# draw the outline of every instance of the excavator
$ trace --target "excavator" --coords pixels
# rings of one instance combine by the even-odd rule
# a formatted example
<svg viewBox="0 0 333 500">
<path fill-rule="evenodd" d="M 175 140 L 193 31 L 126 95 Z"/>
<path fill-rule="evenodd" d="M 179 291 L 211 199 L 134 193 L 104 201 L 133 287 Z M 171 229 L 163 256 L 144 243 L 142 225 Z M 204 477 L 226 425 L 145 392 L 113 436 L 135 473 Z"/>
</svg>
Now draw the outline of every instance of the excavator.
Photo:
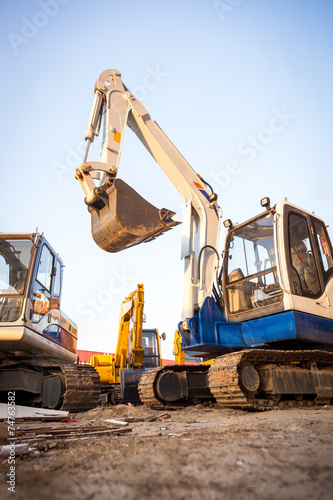
<svg viewBox="0 0 333 500">
<path fill-rule="evenodd" d="M 98 246 L 108 252 L 118 252 L 143 242 L 149 242 L 177 225 L 172 210 L 154 207 L 117 176 L 126 125 L 133 131 L 184 199 L 181 252 L 184 263 L 184 281 L 182 313 L 178 326 L 181 337 L 181 349 L 211 363 L 196 365 L 179 364 L 153 368 L 142 374 L 138 388 L 141 401 L 152 408 L 176 408 L 214 397 L 220 406 L 247 409 L 263 409 L 332 404 L 333 391 L 333 249 L 324 221 L 312 213 L 284 200 L 272 205 L 268 197 L 261 199 L 261 213 L 240 224 L 234 224 L 230 218 L 223 223 L 227 231 L 223 253 L 217 250 L 221 216 L 216 194 L 210 184 L 194 171 L 143 106 L 127 88 L 118 70 L 105 70 L 97 79 L 94 89 L 94 101 L 85 138 L 87 145 L 82 165 L 76 171 L 75 176 L 84 191 L 86 204 L 91 215 L 92 236 Z M 102 127 L 104 134 L 101 161 L 88 161 L 89 148 Z"/>
<path fill-rule="evenodd" d="M 63 262 L 43 235 L 36 233 L 0 233 L 0 402 L 8 403 L 8 392 L 15 393 L 15 404 L 66 410 L 73 412 L 85 411 L 97 406 L 101 389 L 98 373 L 91 367 L 76 364 L 77 328 L 74 322 L 60 310 L 61 301 Z"/>
<path fill-rule="evenodd" d="M 162 366 L 160 349 L 160 336 L 157 329 L 143 329 L 144 315 L 144 284 L 138 284 L 137 289 L 125 298 L 121 305 L 116 351 L 115 355 L 93 355 L 89 364 L 95 368 L 99 375 L 102 387 L 101 400 L 103 404 L 132 403 L 139 403 L 138 384 L 143 373 L 148 369 Z M 164 332 L 161 337 L 165 339 Z"/>
</svg>

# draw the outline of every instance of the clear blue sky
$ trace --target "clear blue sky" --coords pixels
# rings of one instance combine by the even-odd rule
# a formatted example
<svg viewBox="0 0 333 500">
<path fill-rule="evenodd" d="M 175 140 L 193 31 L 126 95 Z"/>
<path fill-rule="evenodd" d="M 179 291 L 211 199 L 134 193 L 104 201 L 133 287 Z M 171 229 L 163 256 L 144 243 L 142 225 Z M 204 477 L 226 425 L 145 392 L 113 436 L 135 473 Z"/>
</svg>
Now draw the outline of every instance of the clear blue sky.
<svg viewBox="0 0 333 500">
<path fill-rule="evenodd" d="M 157 327 L 169 337 L 162 348 L 164 357 L 171 356 L 173 334 L 181 315 L 183 268 L 180 258 L 180 227 L 149 243 L 113 255 L 105 253 L 94 244 L 90 231 L 90 218 L 83 201 L 83 192 L 72 174 L 82 160 L 82 145 L 93 98 L 93 85 L 101 71 L 110 67 L 120 70 L 125 83 L 141 101 L 196 171 L 215 187 L 225 217 L 240 222 L 260 212 L 259 199 L 269 195 L 273 203 L 285 197 L 294 203 L 316 213 L 332 226 L 332 173 L 333 3 L 327 0 L 309 0 L 133 1 L 97 0 L 90 2 L 75 0 L 2 0 L 1 5 L 1 139 L 2 143 L 1 192 L 1 232 L 42 231 L 66 263 L 62 308 L 79 325 L 79 348 L 114 351 L 120 302 L 141 282 L 145 284 L 147 327 Z M 181 218 L 182 199 L 129 129 L 125 139 L 119 175 L 156 206 L 174 209 Z M 98 152 L 88 158 L 99 160 Z"/>
</svg>

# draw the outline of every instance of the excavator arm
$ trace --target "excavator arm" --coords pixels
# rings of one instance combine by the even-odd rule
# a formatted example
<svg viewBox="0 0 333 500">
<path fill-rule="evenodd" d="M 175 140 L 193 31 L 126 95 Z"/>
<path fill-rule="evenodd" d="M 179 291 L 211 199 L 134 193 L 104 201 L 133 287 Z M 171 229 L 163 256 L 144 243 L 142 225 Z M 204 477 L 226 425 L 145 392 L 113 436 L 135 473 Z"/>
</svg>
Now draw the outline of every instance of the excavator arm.
<svg viewBox="0 0 333 500">
<path fill-rule="evenodd" d="M 144 307 L 144 289 L 143 284 L 138 284 L 137 289 L 134 293 L 132 300 L 132 311 L 133 327 L 131 333 L 131 352 L 130 361 L 129 365 L 134 368 L 143 368 L 143 358 L 145 349 L 142 346 L 142 326 L 144 319 L 143 309 Z"/>
<path fill-rule="evenodd" d="M 95 84 L 95 97 L 86 135 L 87 147 L 83 163 L 76 171 L 75 177 L 79 180 L 86 197 L 85 202 L 92 217 L 92 234 L 95 241 L 102 249 L 111 252 L 121 251 L 134 245 L 152 240 L 179 223 L 171 219 L 175 213 L 165 208 L 158 209 L 149 203 L 123 181 L 117 178 L 120 157 L 126 125 L 132 130 L 150 153 L 184 199 L 183 230 L 181 256 L 184 260 L 184 296 L 182 312 L 182 318 L 185 322 L 196 314 L 207 296 L 211 296 L 214 278 L 218 263 L 217 243 L 219 234 L 220 216 L 216 195 L 208 184 L 191 167 L 149 114 L 142 104 L 130 93 L 122 82 L 120 73 L 115 70 L 106 70 L 100 75 Z M 89 146 L 100 132 L 102 121 L 104 125 L 104 138 L 101 162 L 88 161 Z"/>
</svg>

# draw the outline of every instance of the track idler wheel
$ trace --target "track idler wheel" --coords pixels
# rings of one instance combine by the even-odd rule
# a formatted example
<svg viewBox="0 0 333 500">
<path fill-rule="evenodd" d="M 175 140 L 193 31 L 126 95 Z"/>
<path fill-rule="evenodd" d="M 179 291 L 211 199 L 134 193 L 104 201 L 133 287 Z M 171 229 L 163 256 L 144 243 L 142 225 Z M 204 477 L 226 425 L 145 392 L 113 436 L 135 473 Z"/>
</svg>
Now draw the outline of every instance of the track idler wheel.
<svg viewBox="0 0 333 500">
<path fill-rule="evenodd" d="M 242 369 L 241 372 L 240 377 L 242 384 L 247 391 L 254 394 L 258 390 L 260 383 L 260 378 L 258 373 L 254 366 L 250 364 L 246 364 Z"/>
<path fill-rule="evenodd" d="M 64 385 L 63 380 L 60 374 L 51 374 L 43 378 L 43 381 L 41 393 L 41 402 L 42 406 L 52 409 L 59 409 L 62 404 L 62 399 L 64 391 Z"/>
<path fill-rule="evenodd" d="M 155 382 L 155 389 L 157 397 L 163 401 L 169 403 L 180 400 L 188 396 L 186 372 L 176 372 L 169 370 L 170 371 L 165 371 L 160 374 Z"/>
</svg>

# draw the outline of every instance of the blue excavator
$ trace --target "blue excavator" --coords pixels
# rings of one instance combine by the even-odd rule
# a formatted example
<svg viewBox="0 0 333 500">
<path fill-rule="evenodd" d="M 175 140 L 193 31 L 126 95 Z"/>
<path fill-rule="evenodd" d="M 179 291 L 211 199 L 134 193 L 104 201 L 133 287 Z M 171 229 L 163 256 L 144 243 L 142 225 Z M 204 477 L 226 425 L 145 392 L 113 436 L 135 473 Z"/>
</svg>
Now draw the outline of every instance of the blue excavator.
<svg viewBox="0 0 333 500">
<path fill-rule="evenodd" d="M 139 385 L 140 401 L 151 407 L 180 407 L 198 400 L 213 398 L 222 406 L 249 409 L 333 404 L 333 251 L 325 223 L 313 213 L 302 209 L 285 200 L 272 205 L 268 197 L 261 200 L 261 213 L 241 224 L 234 224 L 230 219 L 224 222 L 227 232 L 224 249 L 221 255 L 217 248 L 221 216 L 216 194 L 210 184 L 194 171 L 142 105 L 125 86 L 118 70 L 105 70 L 97 79 L 94 90 L 94 101 L 86 135 L 87 147 L 82 165 L 76 171 L 75 176 L 82 186 L 92 223 L 92 235 L 98 246 L 109 252 L 118 252 L 143 242 L 151 241 L 178 224 L 173 218 L 175 213 L 165 208 L 157 209 L 117 176 L 120 157 L 126 125 L 135 133 L 184 199 L 183 226 L 181 253 L 184 264 L 184 287 L 182 315 L 178 325 L 184 351 L 207 362 L 196 365 L 175 365 L 153 368 L 142 375 Z M 88 161 L 89 147 L 104 124 L 104 138 L 101 161 Z"/>
</svg>

